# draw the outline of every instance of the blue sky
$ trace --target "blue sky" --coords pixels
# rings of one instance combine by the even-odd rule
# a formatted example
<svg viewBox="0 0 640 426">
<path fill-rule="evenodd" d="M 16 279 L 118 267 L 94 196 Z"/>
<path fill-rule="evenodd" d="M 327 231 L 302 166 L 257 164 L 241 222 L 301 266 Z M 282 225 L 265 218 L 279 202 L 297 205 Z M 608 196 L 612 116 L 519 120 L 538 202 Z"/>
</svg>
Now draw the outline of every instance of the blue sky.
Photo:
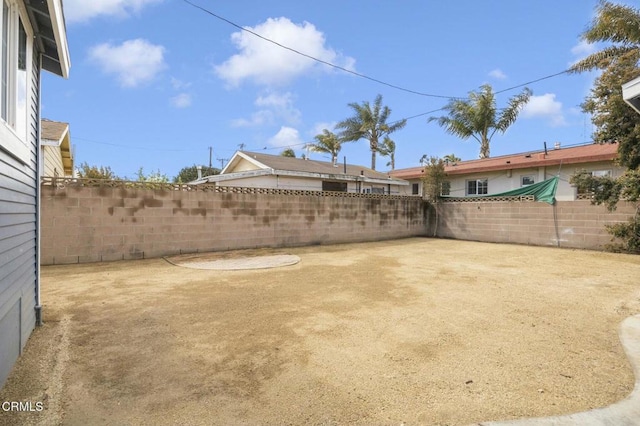
<svg viewBox="0 0 640 426">
<path fill-rule="evenodd" d="M 597 0 L 450 0 L 446 2 L 417 0 L 390 1 L 366 0 L 303 2 L 295 0 L 247 1 L 190 0 L 196 4 L 239 25 L 309 55 L 396 86 L 443 97 L 420 96 L 346 73 L 297 55 L 244 32 L 180 0 L 63 0 L 72 65 L 68 81 L 44 73 L 42 117 L 69 123 L 77 162 L 108 166 L 118 175 L 133 177 L 141 166 L 147 172 L 159 170 L 173 178 L 182 167 L 209 163 L 209 147 L 213 147 L 213 165 L 220 167 L 220 159 L 229 159 L 242 143 L 243 149 L 277 154 L 290 145 L 299 157 L 316 134 L 351 115 L 348 103 L 372 102 L 378 93 L 392 110 L 390 121 L 418 115 L 443 107 L 450 96 L 462 97 L 486 82 L 498 91 L 557 73 L 599 48 L 582 43 L 579 37 L 594 16 Z M 562 75 L 527 85 L 535 94 L 516 122 L 504 135 L 498 134 L 492 139 L 491 156 L 539 149 L 559 141 L 563 146 L 591 141 L 591 119 L 579 109 L 590 89 L 594 74 Z M 472 139 L 464 141 L 448 134 L 428 117 L 442 115 L 442 111 L 410 119 L 405 128 L 392 135 L 396 145 L 396 168 L 418 166 L 422 154 L 441 156 L 453 153 L 465 160 L 478 158 L 479 143 Z M 345 144 L 340 157 L 354 164 L 371 164 L 367 140 Z M 498 108 L 523 89 L 519 88 L 497 95 Z M 378 157 L 377 170 L 387 170 L 388 158 Z M 311 158 L 330 161 L 323 154 L 311 153 Z"/>
</svg>

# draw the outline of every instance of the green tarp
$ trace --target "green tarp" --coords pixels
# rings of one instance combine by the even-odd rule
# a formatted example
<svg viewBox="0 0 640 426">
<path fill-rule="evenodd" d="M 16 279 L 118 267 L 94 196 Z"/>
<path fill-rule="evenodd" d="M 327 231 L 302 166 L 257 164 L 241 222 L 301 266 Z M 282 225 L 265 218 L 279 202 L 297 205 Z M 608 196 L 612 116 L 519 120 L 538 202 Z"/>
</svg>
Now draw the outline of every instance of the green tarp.
<svg viewBox="0 0 640 426">
<path fill-rule="evenodd" d="M 555 203 L 555 196 L 558 183 L 558 178 L 557 176 L 541 182 L 505 192 L 494 194 L 473 196 L 471 197 L 476 198 L 510 196 L 514 196 L 535 195 L 535 201 L 545 202 L 552 205 Z M 443 198 L 456 198 L 458 197 L 443 196 Z"/>
</svg>

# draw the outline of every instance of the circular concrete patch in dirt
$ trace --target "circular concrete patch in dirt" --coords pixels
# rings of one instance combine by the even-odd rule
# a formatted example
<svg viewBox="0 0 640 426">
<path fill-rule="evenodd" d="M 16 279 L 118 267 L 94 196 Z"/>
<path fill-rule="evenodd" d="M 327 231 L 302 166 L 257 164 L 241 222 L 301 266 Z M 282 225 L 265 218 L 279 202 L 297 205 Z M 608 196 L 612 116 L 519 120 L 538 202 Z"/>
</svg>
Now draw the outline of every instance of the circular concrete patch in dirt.
<svg viewBox="0 0 640 426">
<path fill-rule="evenodd" d="M 272 255 L 245 257 L 241 257 L 225 259 L 212 260 L 202 259 L 191 259 L 183 261 L 167 259 L 170 263 L 175 265 L 194 269 L 211 270 L 238 270 L 261 269 L 271 268 L 294 265 L 300 261 L 299 257 L 295 255 L 285 254 L 280 254 L 276 255 Z"/>
</svg>

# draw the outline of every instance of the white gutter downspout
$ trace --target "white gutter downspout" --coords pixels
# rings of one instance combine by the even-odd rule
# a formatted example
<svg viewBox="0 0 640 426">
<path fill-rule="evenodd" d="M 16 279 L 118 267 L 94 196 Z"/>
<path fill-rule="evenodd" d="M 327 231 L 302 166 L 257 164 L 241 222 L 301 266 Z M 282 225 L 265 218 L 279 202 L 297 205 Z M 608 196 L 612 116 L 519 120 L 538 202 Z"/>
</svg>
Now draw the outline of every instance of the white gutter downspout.
<svg viewBox="0 0 640 426">
<path fill-rule="evenodd" d="M 36 171 L 36 260 L 36 281 L 35 318 L 37 327 L 43 325 L 42 316 L 41 296 L 40 287 L 41 280 L 40 271 L 41 253 L 40 249 L 41 235 L 41 164 L 42 159 L 40 154 L 41 146 L 41 97 L 42 77 L 41 73 L 42 67 L 42 55 L 40 52 L 39 59 L 40 63 L 38 65 L 39 69 L 38 88 L 37 126 Z"/>
</svg>

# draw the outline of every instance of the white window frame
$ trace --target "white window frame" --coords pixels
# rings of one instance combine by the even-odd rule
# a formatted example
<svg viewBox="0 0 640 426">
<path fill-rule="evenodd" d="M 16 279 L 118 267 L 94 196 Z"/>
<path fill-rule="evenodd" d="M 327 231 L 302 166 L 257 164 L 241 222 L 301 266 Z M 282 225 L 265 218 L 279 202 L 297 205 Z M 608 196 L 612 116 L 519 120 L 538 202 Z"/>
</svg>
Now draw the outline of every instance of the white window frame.
<svg viewBox="0 0 640 426">
<path fill-rule="evenodd" d="M 523 175 L 520 177 L 520 181 L 521 187 L 529 186 L 536 183 L 536 179 L 535 175 L 531 175 Z M 525 184 L 524 181 L 525 177 L 526 178 L 530 179 L 532 183 L 529 183 Z"/>
<path fill-rule="evenodd" d="M 16 0 L 0 0 L 2 4 L 0 11 L 0 38 L 6 33 L 2 23 L 7 22 L 7 62 L 8 66 L 7 73 L 6 98 L 6 119 L 0 115 L 0 149 L 4 150 L 25 164 L 29 164 L 30 160 L 29 134 L 30 124 L 31 103 L 33 59 L 33 34 L 24 5 Z M 18 77 L 19 24 L 20 20 L 26 33 L 26 78 L 24 116 L 24 129 L 16 129 L 19 122 L 18 116 Z M 5 3 L 8 7 L 8 16 L 5 21 L 3 14 Z"/>
<path fill-rule="evenodd" d="M 482 195 L 488 195 L 488 179 L 486 178 L 479 178 L 477 179 L 470 179 L 465 181 L 465 192 L 467 196 Z M 476 192 L 472 193 L 469 191 L 469 183 L 474 181 L 475 185 L 475 191 Z M 478 193 L 478 188 L 480 184 L 484 186 L 485 186 L 485 192 L 482 193 Z"/>
<path fill-rule="evenodd" d="M 594 177 L 611 177 L 613 176 L 612 171 L 611 169 L 603 169 L 601 170 L 597 170 L 591 171 L 591 175 Z"/>
</svg>

